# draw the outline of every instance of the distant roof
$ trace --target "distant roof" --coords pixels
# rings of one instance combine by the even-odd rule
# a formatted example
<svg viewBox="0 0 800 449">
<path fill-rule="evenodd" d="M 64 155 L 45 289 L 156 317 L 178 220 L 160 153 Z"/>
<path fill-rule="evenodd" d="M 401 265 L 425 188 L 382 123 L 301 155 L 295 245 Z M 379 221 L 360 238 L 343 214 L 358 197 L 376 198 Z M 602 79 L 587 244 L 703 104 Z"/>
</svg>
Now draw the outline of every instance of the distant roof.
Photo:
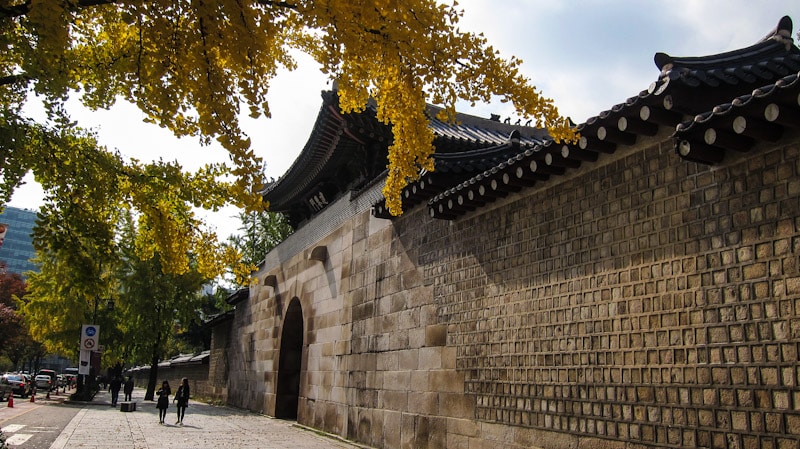
<svg viewBox="0 0 800 449">
<path fill-rule="evenodd" d="M 226 299 L 227 304 L 235 305 L 243 300 L 248 298 L 249 294 L 249 289 L 245 288 L 242 288 L 230 294 Z"/>
<path fill-rule="evenodd" d="M 206 350 L 201 352 L 193 354 L 180 354 L 169 359 L 161 361 L 157 366 L 161 368 L 166 368 L 200 364 L 208 364 L 210 359 L 210 350 Z M 130 368 L 125 372 L 136 372 L 150 369 L 150 365 L 143 365 Z"/>
<path fill-rule="evenodd" d="M 217 325 L 225 321 L 228 321 L 233 319 L 235 315 L 235 310 L 228 310 L 230 311 L 223 312 L 215 315 L 210 318 L 203 323 L 203 326 L 208 326 L 212 327 Z"/>
<path fill-rule="evenodd" d="M 390 127 L 377 121 L 374 104 L 370 104 L 363 113 L 341 114 L 336 91 L 324 91 L 322 95 L 323 103 L 307 143 L 288 171 L 276 181 L 268 184 L 262 192 L 264 199 L 270 202 L 270 210 L 287 213 L 290 223 L 296 226 L 322 210 L 325 206 L 349 191 L 357 191 L 384 174 L 387 163 L 387 150 L 393 138 Z M 429 104 L 427 112 L 434 135 L 434 144 L 437 150 L 433 158 L 436 171 L 463 178 L 510 156 L 508 144 L 513 133 L 517 141 L 530 145 L 542 142 L 546 135 L 546 131 L 528 126 L 501 122 L 498 118 L 483 118 L 461 113 L 455 115 L 456 123 L 446 123 L 436 118 L 441 108 Z"/>
</svg>

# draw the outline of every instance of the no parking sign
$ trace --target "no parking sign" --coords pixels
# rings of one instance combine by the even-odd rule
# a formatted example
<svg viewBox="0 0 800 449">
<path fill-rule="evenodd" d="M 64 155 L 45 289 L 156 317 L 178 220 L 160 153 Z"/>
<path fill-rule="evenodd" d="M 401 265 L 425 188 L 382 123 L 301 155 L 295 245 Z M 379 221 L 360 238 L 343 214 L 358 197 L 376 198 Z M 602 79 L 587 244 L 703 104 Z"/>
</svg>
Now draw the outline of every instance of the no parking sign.
<svg viewBox="0 0 800 449">
<path fill-rule="evenodd" d="M 93 325 L 83 325 L 82 327 L 80 347 L 81 350 L 97 350 L 99 345 L 99 326 Z"/>
</svg>

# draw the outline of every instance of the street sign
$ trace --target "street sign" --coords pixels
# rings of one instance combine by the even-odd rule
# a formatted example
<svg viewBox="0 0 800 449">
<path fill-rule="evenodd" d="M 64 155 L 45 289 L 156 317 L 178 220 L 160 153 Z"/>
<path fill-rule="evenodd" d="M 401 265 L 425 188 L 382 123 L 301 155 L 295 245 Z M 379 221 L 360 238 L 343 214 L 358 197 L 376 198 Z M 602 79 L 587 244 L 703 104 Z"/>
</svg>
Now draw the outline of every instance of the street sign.
<svg viewBox="0 0 800 449">
<path fill-rule="evenodd" d="M 83 325 L 82 327 L 80 347 L 81 350 L 96 350 L 99 345 L 99 326 L 93 325 Z"/>
</svg>

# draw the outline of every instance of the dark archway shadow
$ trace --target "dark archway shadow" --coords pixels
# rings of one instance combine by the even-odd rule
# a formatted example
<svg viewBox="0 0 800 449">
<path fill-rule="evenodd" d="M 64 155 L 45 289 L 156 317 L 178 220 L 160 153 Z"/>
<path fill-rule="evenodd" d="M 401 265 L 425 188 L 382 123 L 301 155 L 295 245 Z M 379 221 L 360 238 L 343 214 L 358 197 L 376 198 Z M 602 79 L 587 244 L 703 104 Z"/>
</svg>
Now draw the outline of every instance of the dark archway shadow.
<svg viewBox="0 0 800 449">
<path fill-rule="evenodd" d="M 285 315 L 281 338 L 281 342 L 278 371 L 276 404 L 275 411 L 275 418 L 297 420 L 299 394 L 304 330 L 302 309 L 298 299 L 294 298 L 290 302 Z"/>
</svg>

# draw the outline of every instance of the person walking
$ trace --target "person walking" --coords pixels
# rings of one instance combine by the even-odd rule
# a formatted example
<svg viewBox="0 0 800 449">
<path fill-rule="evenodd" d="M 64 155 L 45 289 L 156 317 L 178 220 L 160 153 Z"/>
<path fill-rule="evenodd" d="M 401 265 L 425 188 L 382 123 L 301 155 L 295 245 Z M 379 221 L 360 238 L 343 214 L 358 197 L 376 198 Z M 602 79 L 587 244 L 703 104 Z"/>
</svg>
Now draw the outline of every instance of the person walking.
<svg viewBox="0 0 800 449">
<path fill-rule="evenodd" d="M 166 411 L 170 402 L 168 398 L 171 394 L 171 390 L 168 381 L 164 380 L 160 389 L 156 392 L 157 398 L 157 407 L 159 410 L 159 423 L 163 425 L 166 415 Z"/>
<path fill-rule="evenodd" d="M 134 387 L 134 383 L 132 379 L 132 376 L 128 376 L 126 381 L 125 382 L 123 387 L 124 397 L 124 402 L 128 402 L 132 400 L 132 392 Z"/>
<path fill-rule="evenodd" d="M 112 401 L 111 406 L 116 406 L 117 405 L 119 393 L 122 385 L 122 381 L 120 376 L 114 376 L 110 383 L 109 389 L 111 393 L 111 397 Z"/>
<path fill-rule="evenodd" d="M 188 378 L 184 377 L 181 382 L 181 384 L 176 393 L 173 401 L 177 403 L 177 418 L 176 425 L 183 425 L 183 420 L 188 403 L 190 395 L 190 389 L 188 381 Z"/>
</svg>

